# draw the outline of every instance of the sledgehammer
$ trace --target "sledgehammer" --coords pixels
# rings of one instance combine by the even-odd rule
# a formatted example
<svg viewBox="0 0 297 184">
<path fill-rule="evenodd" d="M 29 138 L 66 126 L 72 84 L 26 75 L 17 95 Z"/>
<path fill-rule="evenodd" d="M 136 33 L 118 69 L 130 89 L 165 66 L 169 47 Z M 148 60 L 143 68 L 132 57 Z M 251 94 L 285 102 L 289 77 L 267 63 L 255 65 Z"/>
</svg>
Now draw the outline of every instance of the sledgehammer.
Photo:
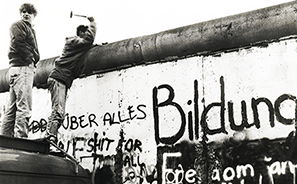
<svg viewBox="0 0 297 184">
<path fill-rule="evenodd" d="M 73 14 L 73 11 L 71 11 L 70 14 L 70 18 L 72 18 L 74 16 L 82 17 L 87 18 L 87 17 L 88 16 L 84 15 Z"/>
</svg>

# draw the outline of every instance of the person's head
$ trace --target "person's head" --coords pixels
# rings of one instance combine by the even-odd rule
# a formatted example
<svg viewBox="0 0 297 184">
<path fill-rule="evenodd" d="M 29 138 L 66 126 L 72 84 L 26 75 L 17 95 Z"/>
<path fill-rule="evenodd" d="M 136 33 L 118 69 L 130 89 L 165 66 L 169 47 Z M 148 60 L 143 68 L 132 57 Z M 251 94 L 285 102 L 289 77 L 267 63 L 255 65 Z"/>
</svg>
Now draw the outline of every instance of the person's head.
<svg viewBox="0 0 297 184">
<path fill-rule="evenodd" d="M 86 30 L 87 32 L 88 26 L 82 25 L 81 25 L 77 27 L 76 35 L 82 38 L 84 37 Z"/>
<path fill-rule="evenodd" d="M 25 3 L 23 4 L 22 4 L 19 10 L 20 11 L 21 19 L 24 21 L 31 23 L 37 14 L 37 11 L 35 7 L 33 7 L 35 6 L 29 3 Z"/>
</svg>

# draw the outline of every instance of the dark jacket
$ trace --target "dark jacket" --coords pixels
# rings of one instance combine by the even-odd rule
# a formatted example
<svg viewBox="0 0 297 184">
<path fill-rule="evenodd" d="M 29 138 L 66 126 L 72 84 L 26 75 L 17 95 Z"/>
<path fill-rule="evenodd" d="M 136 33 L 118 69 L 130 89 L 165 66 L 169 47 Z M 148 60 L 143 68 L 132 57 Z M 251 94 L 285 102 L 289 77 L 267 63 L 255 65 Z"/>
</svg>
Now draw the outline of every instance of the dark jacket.
<svg viewBox="0 0 297 184">
<path fill-rule="evenodd" d="M 84 67 L 83 57 L 87 51 L 91 48 L 95 38 L 96 30 L 96 23 L 94 22 L 90 22 L 90 24 L 84 38 L 80 38 L 79 36 L 68 37 L 66 38 L 66 42 L 61 55 L 55 62 L 55 67 L 48 77 L 50 77 L 62 82 L 66 85 L 67 88 L 70 88 L 74 79 L 78 77 L 81 73 Z"/>
<path fill-rule="evenodd" d="M 11 28 L 10 29 L 10 35 L 11 39 L 9 51 L 8 56 L 9 60 L 9 64 L 12 66 L 27 66 L 33 62 L 35 65 L 39 60 L 40 58 L 36 39 L 35 32 L 30 23 L 21 20 L 12 24 Z"/>
</svg>

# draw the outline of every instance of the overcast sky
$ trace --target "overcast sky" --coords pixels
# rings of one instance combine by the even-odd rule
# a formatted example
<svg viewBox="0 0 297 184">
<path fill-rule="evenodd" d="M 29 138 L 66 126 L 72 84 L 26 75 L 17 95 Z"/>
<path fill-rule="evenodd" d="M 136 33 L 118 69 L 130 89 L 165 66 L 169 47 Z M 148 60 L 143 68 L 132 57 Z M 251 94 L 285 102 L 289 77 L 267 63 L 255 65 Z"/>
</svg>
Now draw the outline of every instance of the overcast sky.
<svg viewBox="0 0 297 184">
<path fill-rule="evenodd" d="M 0 69 L 8 68 L 8 63 L 7 54 L 9 46 L 9 29 L 11 24 L 20 19 L 19 9 L 20 5 L 27 2 L 34 4 L 37 9 L 38 13 L 33 23 L 37 34 L 37 38 L 41 59 L 44 59 L 60 55 L 64 45 L 66 37 L 75 35 L 76 27 L 81 24 L 89 24 L 85 18 L 76 17 L 70 18 L 70 13 L 86 15 L 94 17 L 98 27 L 95 43 L 109 42 L 109 43 L 140 36 L 153 34 L 175 28 L 236 14 L 267 7 L 287 2 L 287 0 L 78 0 L 26 0 L 0 0 L 0 22 L 1 27 L 0 56 L 1 62 Z"/>
</svg>

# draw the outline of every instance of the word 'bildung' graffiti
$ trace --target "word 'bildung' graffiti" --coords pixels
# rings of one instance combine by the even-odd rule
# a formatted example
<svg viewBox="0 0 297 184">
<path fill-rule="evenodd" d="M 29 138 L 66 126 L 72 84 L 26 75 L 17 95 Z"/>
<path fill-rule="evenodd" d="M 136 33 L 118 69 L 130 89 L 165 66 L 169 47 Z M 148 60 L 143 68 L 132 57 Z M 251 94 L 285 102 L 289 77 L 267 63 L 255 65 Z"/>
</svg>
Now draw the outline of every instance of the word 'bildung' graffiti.
<svg viewBox="0 0 297 184">
<path fill-rule="evenodd" d="M 177 142 L 184 134 L 186 130 L 186 122 L 188 122 L 188 134 L 190 140 L 199 139 L 199 122 L 203 128 L 203 131 L 208 135 L 212 135 L 220 133 L 225 133 L 227 135 L 225 117 L 226 104 L 225 97 L 225 85 L 223 75 L 220 79 L 220 101 L 211 103 L 204 108 L 201 114 L 201 120 L 199 120 L 199 113 L 198 102 L 199 98 L 198 87 L 198 81 L 194 80 L 194 97 L 187 102 L 188 105 L 193 105 L 194 112 L 190 111 L 188 112 L 187 117 L 185 112 L 180 104 L 174 100 L 175 92 L 171 86 L 167 84 L 162 85 L 153 88 L 153 109 L 155 133 L 155 139 L 156 143 L 173 144 Z M 242 119 L 241 124 L 235 122 L 234 118 L 233 101 L 227 101 L 229 122 L 232 130 L 239 131 L 254 126 L 259 129 L 261 125 L 259 118 L 258 105 L 262 103 L 266 104 L 269 114 L 270 127 L 275 127 L 275 118 L 281 123 L 285 125 L 289 125 L 293 123 L 294 119 L 297 119 L 297 101 L 295 96 L 288 94 L 283 94 L 277 98 L 273 104 L 269 99 L 264 97 L 255 99 L 256 98 L 251 98 L 251 106 L 253 114 L 253 123 L 248 123 L 246 102 L 241 100 L 241 111 Z M 159 116 L 159 111 L 163 108 L 173 108 L 177 110 L 173 111 L 168 111 L 168 116 L 180 117 L 180 127 L 174 135 L 165 137 L 162 137 L 159 125 L 161 120 L 166 121 L 165 117 L 162 120 Z M 295 104 L 294 110 L 295 114 L 294 118 L 286 118 L 281 113 L 282 103 L 287 100 L 292 100 Z M 211 129 L 208 125 L 208 117 L 210 117 L 210 113 L 213 112 L 217 106 L 220 116 L 220 123 L 216 128 Z M 160 90 L 167 90 L 169 93 L 168 98 L 161 102 L 158 100 L 158 94 Z M 170 113 L 176 113 L 171 116 Z"/>
</svg>

